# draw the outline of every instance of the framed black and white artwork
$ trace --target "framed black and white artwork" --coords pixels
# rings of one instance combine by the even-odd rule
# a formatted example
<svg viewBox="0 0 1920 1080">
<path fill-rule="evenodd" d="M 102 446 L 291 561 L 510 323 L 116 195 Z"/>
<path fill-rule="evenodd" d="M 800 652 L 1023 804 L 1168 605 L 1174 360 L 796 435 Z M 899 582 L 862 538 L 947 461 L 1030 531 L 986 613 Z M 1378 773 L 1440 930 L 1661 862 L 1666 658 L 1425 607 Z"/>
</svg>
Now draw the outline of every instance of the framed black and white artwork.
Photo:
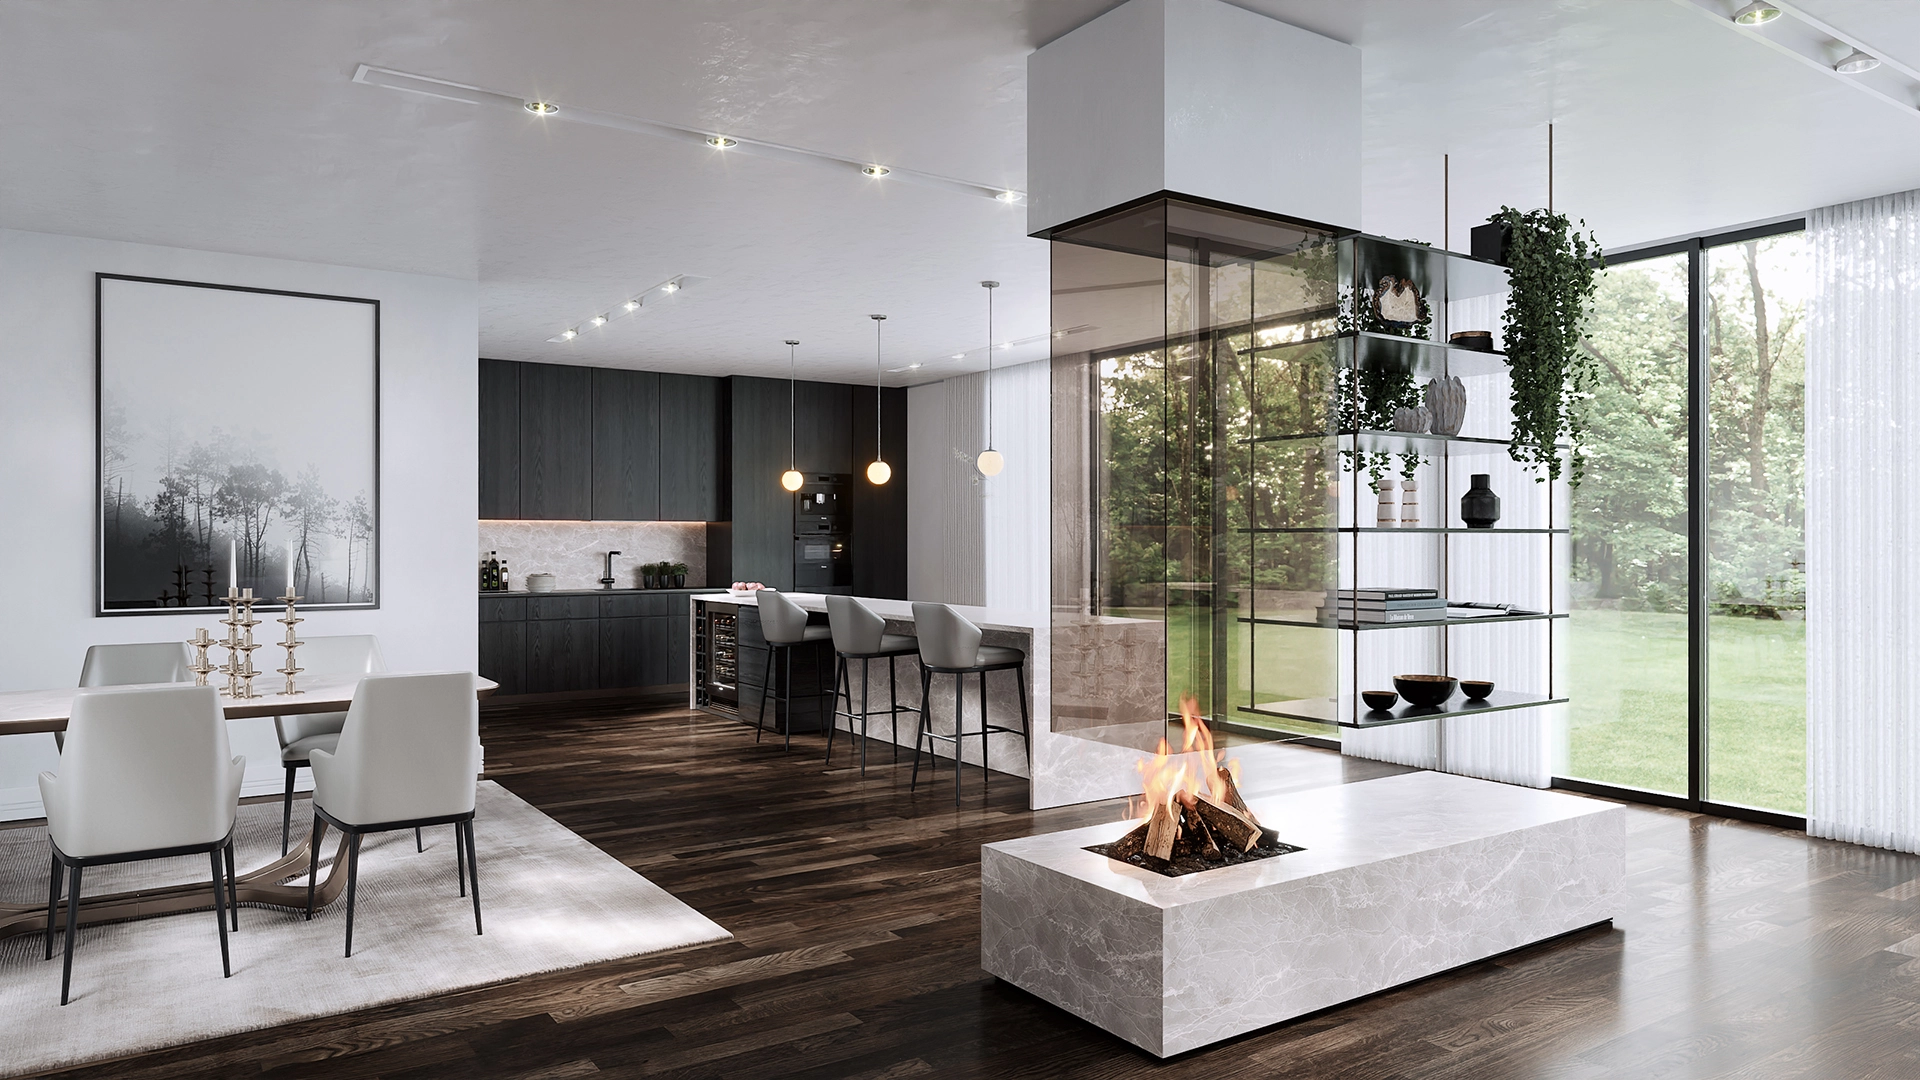
<svg viewBox="0 0 1920 1080">
<path fill-rule="evenodd" d="M 371 608 L 379 601 L 379 304 L 377 300 L 96 273 L 97 503 L 97 615 L 220 610 L 228 587 L 251 588 L 255 597 L 278 597 L 290 586 L 308 608 Z"/>
</svg>

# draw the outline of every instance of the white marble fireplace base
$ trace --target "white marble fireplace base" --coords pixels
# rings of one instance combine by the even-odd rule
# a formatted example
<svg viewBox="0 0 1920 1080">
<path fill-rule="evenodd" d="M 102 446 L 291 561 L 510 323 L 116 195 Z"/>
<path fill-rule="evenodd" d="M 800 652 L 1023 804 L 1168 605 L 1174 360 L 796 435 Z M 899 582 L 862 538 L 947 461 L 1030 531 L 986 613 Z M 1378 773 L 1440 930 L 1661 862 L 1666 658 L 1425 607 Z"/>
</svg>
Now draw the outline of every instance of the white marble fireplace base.
<svg viewBox="0 0 1920 1080">
<path fill-rule="evenodd" d="M 1180 878 L 1166 878 L 1081 849 L 1118 838 L 1130 827 L 1125 821 L 986 845 L 982 849 L 982 966 L 989 971 L 1163 1058 L 1610 919 L 1618 912 L 1625 872 L 1625 810 L 1616 804 L 1433 772 L 1421 772 L 1249 800 L 1259 819 L 1305 851 Z"/>
</svg>

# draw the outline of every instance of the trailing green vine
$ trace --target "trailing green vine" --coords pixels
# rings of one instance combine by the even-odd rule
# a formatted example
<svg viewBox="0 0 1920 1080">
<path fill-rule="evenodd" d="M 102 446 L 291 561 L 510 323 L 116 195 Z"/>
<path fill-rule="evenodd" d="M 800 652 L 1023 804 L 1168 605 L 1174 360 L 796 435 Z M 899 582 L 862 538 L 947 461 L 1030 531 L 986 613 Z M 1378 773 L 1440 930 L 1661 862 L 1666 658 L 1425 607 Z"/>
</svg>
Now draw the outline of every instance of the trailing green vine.
<svg viewBox="0 0 1920 1080">
<path fill-rule="evenodd" d="M 1339 403 L 1338 430 L 1343 432 L 1392 431 L 1394 412 L 1401 407 L 1413 408 L 1421 405 L 1421 394 L 1414 375 L 1410 370 L 1395 370 L 1377 366 L 1357 369 L 1341 367 L 1336 374 L 1336 397 Z M 1369 451 L 1356 448 L 1341 450 L 1344 468 L 1354 472 L 1366 471 L 1376 492 L 1391 465 L 1393 455 L 1385 451 Z M 1415 451 L 1406 451 L 1401 454 L 1401 473 L 1410 480 L 1423 458 Z"/>
<path fill-rule="evenodd" d="M 1510 229 L 1505 264 L 1511 272 L 1511 288 L 1505 314 L 1505 344 L 1512 380 L 1513 433 L 1508 453 L 1520 465 L 1546 473 L 1535 480 L 1558 479 L 1562 474 L 1561 443 L 1570 445 L 1570 483 L 1578 487 L 1585 470 L 1586 407 L 1597 372 L 1597 363 L 1579 347 L 1583 324 L 1594 299 L 1597 274 L 1605 267 L 1597 239 L 1574 228 L 1567 216 L 1540 209 L 1524 212 L 1505 206 L 1488 221 Z"/>
</svg>

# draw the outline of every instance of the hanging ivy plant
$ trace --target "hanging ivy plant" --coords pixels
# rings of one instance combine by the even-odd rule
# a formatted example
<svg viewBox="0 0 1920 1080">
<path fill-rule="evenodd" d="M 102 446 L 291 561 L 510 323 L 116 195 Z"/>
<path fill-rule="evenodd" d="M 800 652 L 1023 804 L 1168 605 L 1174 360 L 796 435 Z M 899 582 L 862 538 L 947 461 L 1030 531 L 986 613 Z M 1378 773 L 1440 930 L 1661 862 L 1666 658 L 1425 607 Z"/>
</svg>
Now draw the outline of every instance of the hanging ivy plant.
<svg viewBox="0 0 1920 1080">
<path fill-rule="evenodd" d="M 1374 365 L 1357 370 L 1343 367 L 1337 371 L 1335 392 L 1339 407 L 1337 416 L 1338 430 L 1343 432 L 1392 431 L 1394 411 L 1403 407 L 1417 407 L 1422 399 L 1413 371 Z M 1342 450 L 1343 466 L 1350 471 L 1368 473 L 1371 485 L 1376 491 L 1391 465 L 1392 455 L 1385 451 L 1368 451 L 1357 448 Z M 1402 473 L 1410 476 L 1421 460 L 1419 454 L 1409 451 L 1402 454 Z"/>
<path fill-rule="evenodd" d="M 1537 480 L 1558 479 L 1562 473 L 1561 443 L 1570 444 L 1570 482 L 1577 487 L 1585 469 L 1586 404 L 1598 370 L 1594 359 L 1579 348 L 1583 325 L 1594 298 L 1597 275 L 1605 267 L 1597 240 L 1575 228 L 1565 215 L 1539 209 L 1523 212 L 1505 206 L 1488 220 L 1508 230 L 1504 264 L 1510 269 L 1511 287 L 1505 314 L 1505 343 L 1512 380 L 1513 431 L 1509 451 L 1514 460 L 1527 468 L 1546 471 Z"/>
</svg>

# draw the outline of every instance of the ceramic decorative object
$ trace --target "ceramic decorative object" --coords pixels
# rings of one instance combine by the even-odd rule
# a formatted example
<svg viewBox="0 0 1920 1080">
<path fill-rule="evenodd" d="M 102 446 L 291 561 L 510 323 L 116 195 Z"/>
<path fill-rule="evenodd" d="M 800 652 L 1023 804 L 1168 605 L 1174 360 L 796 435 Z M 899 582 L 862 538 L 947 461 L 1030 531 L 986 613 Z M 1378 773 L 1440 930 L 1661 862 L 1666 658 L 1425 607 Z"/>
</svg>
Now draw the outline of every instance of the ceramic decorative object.
<svg viewBox="0 0 1920 1080">
<path fill-rule="evenodd" d="M 1381 711 L 1390 709 L 1395 705 L 1398 699 L 1398 694 L 1393 691 L 1370 690 L 1361 692 L 1361 697 L 1370 710 Z"/>
<path fill-rule="evenodd" d="M 1399 522 L 1401 527 L 1412 528 L 1419 526 L 1419 514 L 1417 488 L 1417 481 L 1410 479 L 1402 479 L 1401 484 L 1403 495 Z"/>
<path fill-rule="evenodd" d="M 1411 705 L 1423 707 L 1438 706 L 1450 698 L 1456 690 L 1457 682 L 1454 678 L 1442 675 L 1399 675 L 1392 679 L 1398 693 Z"/>
<path fill-rule="evenodd" d="M 1422 406 L 1396 408 L 1393 418 L 1394 431 L 1413 433 L 1424 433 L 1428 430 L 1429 420 L 1428 408 Z"/>
<path fill-rule="evenodd" d="M 1395 526 L 1399 518 L 1395 495 L 1396 481 L 1393 477 L 1384 477 L 1377 483 L 1378 501 L 1376 523 L 1379 528 L 1390 528 Z"/>
<path fill-rule="evenodd" d="M 536 573 L 528 575 L 526 579 L 528 591 L 536 593 L 545 593 L 554 591 L 556 587 L 556 579 L 552 573 Z"/>
<path fill-rule="evenodd" d="M 1467 400 L 1464 385 L 1459 377 L 1450 375 L 1430 380 L 1426 386 L 1424 396 L 1426 410 L 1429 415 L 1430 429 L 1433 434 L 1451 436 L 1458 434 L 1464 422 Z"/>
<path fill-rule="evenodd" d="M 1475 701 L 1483 701 L 1493 692 L 1495 684 L 1489 680 L 1460 680 L 1459 685 L 1460 690 L 1467 699 Z"/>
<path fill-rule="evenodd" d="M 1488 353 L 1493 352 L 1492 332 L 1484 330 L 1469 330 L 1449 334 L 1449 343 L 1455 346 Z"/>
<path fill-rule="evenodd" d="M 1501 517 L 1501 499 L 1489 488 L 1490 474 L 1471 474 L 1470 488 L 1462 497 L 1460 507 L 1461 519 L 1468 528 L 1482 529 L 1491 528 Z"/>
</svg>

